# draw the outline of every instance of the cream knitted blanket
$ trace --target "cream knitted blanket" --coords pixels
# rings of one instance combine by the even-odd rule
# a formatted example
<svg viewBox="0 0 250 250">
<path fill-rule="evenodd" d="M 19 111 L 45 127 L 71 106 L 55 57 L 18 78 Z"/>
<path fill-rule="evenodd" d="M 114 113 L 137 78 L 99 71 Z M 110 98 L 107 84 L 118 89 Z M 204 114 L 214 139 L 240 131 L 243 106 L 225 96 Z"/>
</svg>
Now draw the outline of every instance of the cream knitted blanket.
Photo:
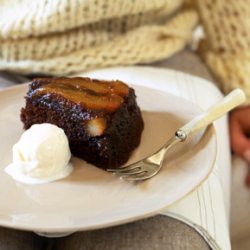
<svg viewBox="0 0 250 250">
<path fill-rule="evenodd" d="M 75 73 L 97 68 L 115 65 L 123 65 L 153 62 L 170 56 L 183 48 L 190 39 L 191 33 L 197 22 L 197 14 L 193 11 L 184 11 L 173 17 L 171 16 L 180 6 L 183 0 L 94 0 L 32 0 L 0 0 L 0 69 L 24 73 L 39 73 L 55 75 Z"/>
<path fill-rule="evenodd" d="M 206 37 L 204 41 L 201 44 L 200 51 L 205 61 L 214 75 L 216 76 L 222 90 L 226 93 L 237 87 L 243 88 L 249 100 L 244 104 L 250 104 L 250 0 L 213 0 L 215 1 L 207 0 L 198 0 L 198 6 L 200 11 L 200 15 L 204 25 Z"/>
<path fill-rule="evenodd" d="M 190 39 L 192 31 L 198 22 L 198 15 L 190 6 L 198 7 L 199 13 L 205 28 L 206 37 L 200 47 L 200 51 L 206 63 L 221 85 L 222 91 L 227 92 L 236 87 L 240 87 L 246 92 L 249 101 L 245 104 L 250 104 L 250 0 L 184 0 L 189 10 L 180 9 L 183 0 L 53 0 L 0 0 L 0 70 L 14 71 L 23 74 L 38 73 L 56 75 L 76 73 L 98 68 L 116 65 L 125 65 L 143 63 L 149 63 L 169 57 L 183 48 Z"/>
</svg>

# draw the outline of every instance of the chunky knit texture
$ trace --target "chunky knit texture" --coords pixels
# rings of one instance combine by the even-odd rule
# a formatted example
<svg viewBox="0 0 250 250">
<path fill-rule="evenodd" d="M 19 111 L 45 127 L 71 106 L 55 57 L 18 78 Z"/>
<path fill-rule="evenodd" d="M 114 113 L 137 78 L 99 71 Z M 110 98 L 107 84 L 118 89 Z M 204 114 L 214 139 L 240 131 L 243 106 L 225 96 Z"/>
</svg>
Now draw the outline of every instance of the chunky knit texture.
<svg viewBox="0 0 250 250">
<path fill-rule="evenodd" d="M 250 0 L 229 0 L 225 1 L 219 0 L 198 0 L 198 5 L 205 30 L 206 37 L 200 45 L 200 51 L 204 59 L 211 71 L 217 78 L 223 91 L 226 93 L 237 87 L 243 88 L 249 100 L 244 104 L 250 104 L 250 18 Z"/>
<path fill-rule="evenodd" d="M 97 68 L 115 65 L 125 65 L 139 63 L 147 63 L 159 60 L 170 56 L 184 47 L 189 40 L 192 32 L 198 20 L 196 12 L 192 11 L 181 12 L 176 16 L 169 18 L 181 5 L 182 0 L 130 0 L 126 1 L 120 0 L 78 0 L 36 0 L 32 1 L 24 0 L 4 0 L 0 7 L 0 69 L 15 71 L 21 73 L 39 73 L 57 75 L 75 73 Z"/>
<path fill-rule="evenodd" d="M 205 28 L 206 37 L 202 42 L 200 48 L 201 54 L 211 71 L 217 78 L 223 91 L 228 92 L 236 87 L 240 87 L 246 92 L 250 105 L 250 23 L 249 19 L 250 13 L 250 0 L 185 0 L 185 11 L 181 6 L 184 0 L 77 0 L 0 0 L 0 70 L 16 71 L 23 74 L 38 73 L 53 75 L 62 75 L 81 72 L 92 69 L 116 65 L 127 65 L 139 63 L 149 63 L 169 57 L 182 49 L 190 41 L 191 34 L 198 21 L 198 15 L 191 7 L 198 8 L 200 16 Z"/>
</svg>

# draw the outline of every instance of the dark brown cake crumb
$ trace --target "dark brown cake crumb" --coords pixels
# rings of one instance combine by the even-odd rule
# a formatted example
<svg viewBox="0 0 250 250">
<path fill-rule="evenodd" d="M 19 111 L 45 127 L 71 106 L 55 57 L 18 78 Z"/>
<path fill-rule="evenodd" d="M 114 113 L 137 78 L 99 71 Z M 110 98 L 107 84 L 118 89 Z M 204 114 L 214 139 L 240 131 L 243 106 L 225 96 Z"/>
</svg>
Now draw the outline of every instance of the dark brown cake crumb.
<svg viewBox="0 0 250 250">
<path fill-rule="evenodd" d="M 33 124 L 48 123 L 54 124 L 63 129 L 68 137 L 71 151 L 73 155 L 77 156 L 103 169 L 119 167 L 127 161 L 132 151 L 139 145 L 143 126 L 143 122 L 140 110 L 136 102 L 136 98 L 134 90 L 123 83 L 119 81 L 104 81 L 94 80 L 87 78 L 68 78 L 63 77 L 59 78 L 41 78 L 35 79 L 30 83 L 26 98 L 26 105 L 21 111 L 21 119 L 24 124 L 25 129 L 30 128 Z"/>
</svg>

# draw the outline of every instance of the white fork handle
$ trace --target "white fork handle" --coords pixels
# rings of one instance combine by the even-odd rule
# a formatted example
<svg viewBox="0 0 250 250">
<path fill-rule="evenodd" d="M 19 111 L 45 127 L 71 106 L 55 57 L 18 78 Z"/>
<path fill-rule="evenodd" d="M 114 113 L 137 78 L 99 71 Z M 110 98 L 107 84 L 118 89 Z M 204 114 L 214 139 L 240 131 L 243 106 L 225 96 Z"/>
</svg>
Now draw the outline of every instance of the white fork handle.
<svg viewBox="0 0 250 250">
<path fill-rule="evenodd" d="M 203 128 L 204 128 L 220 117 L 226 113 L 239 105 L 244 102 L 246 97 L 243 91 L 239 89 L 236 89 L 231 92 L 221 100 L 221 101 L 214 105 L 206 111 L 202 113 L 193 119 L 185 125 L 179 129 L 179 131 L 183 131 L 188 137 L 188 135 L 198 131 Z"/>
</svg>

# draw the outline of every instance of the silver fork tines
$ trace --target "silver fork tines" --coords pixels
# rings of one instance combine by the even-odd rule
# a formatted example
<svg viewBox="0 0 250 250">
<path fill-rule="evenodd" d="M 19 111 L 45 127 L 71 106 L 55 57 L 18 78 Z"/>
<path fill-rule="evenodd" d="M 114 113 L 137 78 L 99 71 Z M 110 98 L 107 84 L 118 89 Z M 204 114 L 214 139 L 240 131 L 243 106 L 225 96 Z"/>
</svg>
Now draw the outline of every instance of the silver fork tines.
<svg viewBox="0 0 250 250">
<path fill-rule="evenodd" d="M 132 181 L 139 181 L 151 178 L 152 177 L 158 173 L 162 165 L 165 153 L 168 150 L 174 145 L 180 141 L 182 141 L 185 139 L 181 138 L 180 138 L 176 135 L 168 141 L 163 147 L 154 154 L 135 163 L 116 169 L 107 169 L 108 172 L 111 172 L 117 175 L 122 179 Z"/>
</svg>

